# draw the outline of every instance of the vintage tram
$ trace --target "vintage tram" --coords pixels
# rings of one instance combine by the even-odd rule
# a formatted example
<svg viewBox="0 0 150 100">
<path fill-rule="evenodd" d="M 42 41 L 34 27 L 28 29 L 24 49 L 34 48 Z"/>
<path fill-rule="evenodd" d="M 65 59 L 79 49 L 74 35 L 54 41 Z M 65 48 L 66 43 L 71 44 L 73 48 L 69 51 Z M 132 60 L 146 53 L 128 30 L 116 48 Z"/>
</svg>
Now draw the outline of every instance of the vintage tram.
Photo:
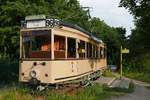
<svg viewBox="0 0 150 100">
<path fill-rule="evenodd" d="M 75 80 L 79 80 L 81 81 L 89 79 L 92 79 L 100 76 L 103 70 L 107 68 L 106 46 L 105 43 L 80 27 L 76 25 L 64 22 L 60 20 L 56 19 L 50 19 L 45 17 L 47 16 L 43 15 L 38 15 L 34 16 L 27 16 L 24 22 L 23 20 L 21 24 L 20 37 L 20 60 L 19 77 L 19 81 L 24 83 L 43 84 L 58 84 L 68 82 Z"/>
</svg>

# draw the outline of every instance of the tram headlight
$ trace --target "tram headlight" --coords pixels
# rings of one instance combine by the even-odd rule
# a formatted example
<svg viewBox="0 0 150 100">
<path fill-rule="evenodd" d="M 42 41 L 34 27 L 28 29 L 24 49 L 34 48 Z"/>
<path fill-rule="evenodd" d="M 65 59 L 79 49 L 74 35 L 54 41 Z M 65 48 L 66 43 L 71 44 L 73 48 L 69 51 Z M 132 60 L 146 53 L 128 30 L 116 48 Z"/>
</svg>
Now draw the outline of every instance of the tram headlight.
<svg viewBox="0 0 150 100">
<path fill-rule="evenodd" d="M 37 73 L 35 72 L 37 71 L 31 71 L 30 74 L 31 77 L 34 78 L 35 78 Z"/>
</svg>

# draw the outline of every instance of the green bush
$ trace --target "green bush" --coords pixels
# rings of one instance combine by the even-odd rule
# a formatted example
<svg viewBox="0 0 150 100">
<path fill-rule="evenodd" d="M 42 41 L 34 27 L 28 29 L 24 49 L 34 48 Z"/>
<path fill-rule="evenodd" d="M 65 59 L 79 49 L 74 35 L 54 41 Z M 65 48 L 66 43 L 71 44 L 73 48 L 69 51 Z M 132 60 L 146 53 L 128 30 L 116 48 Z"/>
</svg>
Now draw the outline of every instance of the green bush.
<svg viewBox="0 0 150 100">
<path fill-rule="evenodd" d="M 145 54 L 139 57 L 133 59 L 125 60 L 123 62 L 123 68 L 125 72 L 129 72 L 127 71 L 132 72 L 138 72 L 149 73 L 150 71 L 150 53 L 146 53 L 148 54 Z"/>
<path fill-rule="evenodd" d="M 16 82 L 18 79 L 19 68 L 19 64 L 17 60 L 13 61 L 15 60 L 12 61 L 8 59 L 1 59 L 0 62 L 0 81 L 1 79 L 0 84 L 9 83 Z"/>
<path fill-rule="evenodd" d="M 150 53 L 145 54 L 144 57 L 143 55 L 139 61 L 141 66 L 144 70 L 144 72 L 145 72 L 149 73 L 150 71 Z"/>
<path fill-rule="evenodd" d="M 146 53 L 139 57 L 135 57 L 134 59 L 124 60 L 123 63 L 123 71 L 125 76 L 138 80 L 150 83 L 150 73 L 149 75 L 150 71 L 150 53 Z"/>
</svg>

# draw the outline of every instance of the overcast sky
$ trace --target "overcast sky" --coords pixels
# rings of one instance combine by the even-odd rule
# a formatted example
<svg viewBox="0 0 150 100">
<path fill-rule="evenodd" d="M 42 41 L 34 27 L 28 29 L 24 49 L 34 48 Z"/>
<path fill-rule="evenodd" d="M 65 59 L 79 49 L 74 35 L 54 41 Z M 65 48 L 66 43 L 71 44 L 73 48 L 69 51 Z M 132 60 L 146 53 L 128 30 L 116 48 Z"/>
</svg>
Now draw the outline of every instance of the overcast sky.
<svg viewBox="0 0 150 100">
<path fill-rule="evenodd" d="M 83 6 L 88 7 L 92 7 L 91 12 L 90 11 L 91 16 L 95 17 L 99 17 L 100 19 L 105 21 L 108 25 L 115 27 L 119 27 L 122 26 L 126 28 L 127 30 L 127 35 L 131 34 L 130 33 L 130 31 L 133 27 L 134 29 L 133 18 L 126 9 L 118 7 L 119 3 L 120 0 L 80 0 L 80 4 Z"/>
</svg>

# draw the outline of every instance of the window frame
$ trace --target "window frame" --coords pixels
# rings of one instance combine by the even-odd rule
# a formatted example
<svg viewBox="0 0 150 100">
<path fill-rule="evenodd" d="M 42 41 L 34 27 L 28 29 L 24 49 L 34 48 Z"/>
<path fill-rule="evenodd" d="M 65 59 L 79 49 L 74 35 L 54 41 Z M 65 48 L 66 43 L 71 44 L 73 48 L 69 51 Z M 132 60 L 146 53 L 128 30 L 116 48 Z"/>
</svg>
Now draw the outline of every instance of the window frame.
<svg viewBox="0 0 150 100">
<path fill-rule="evenodd" d="M 79 40 L 80 42 L 78 44 L 78 49 L 79 59 L 85 59 L 86 57 L 86 42 L 83 40 Z M 84 51 L 83 53 L 82 51 L 83 49 Z M 84 43 L 84 47 L 83 45 Z M 83 43 L 83 44 L 82 45 L 82 43 Z M 80 48 L 80 46 L 81 46 L 81 47 Z M 80 51 L 81 50 L 81 53 Z M 82 56 L 81 57 L 81 55 L 82 55 Z"/>
<path fill-rule="evenodd" d="M 65 59 L 77 59 L 77 39 L 73 37 L 66 37 L 67 39 L 67 45 L 66 43 L 67 47 L 67 58 Z M 75 53 L 74 56 L 76 57 L 68 57 L 68 50 L 69 46 L 68 45 L 68 40 L 70 39 L 74 39 L 75 41 Z"/>
<path fill-rule="evenodd" d="M 54 55 L 54 59 L 66 59 L 66 38 L 68 37 L 65 36 L 54 34 L 54 45 L 53 47 L 54 51 L 53 49 Z M 60 49 L 60 43 L 63 41 L 59 41 L 58 39 L 59 45 L 59 49 L 57 50 L 55 50 L 55 41 L 56 37 L 63 38 L 62 40 L 65 41 L 63 43 L 64 45 L 63 49 Z M 58 53 L 63 52 L 64 53 L 64 57 L 56 57 L 55 53 L 58 52 L 60 52 Z"/>
<path fill-rule="evenodd" d="M 21 57 L 20 55 L 21 59 L 32 60 L 30 59 L 36 60 L 37 58 L 37 60 L 52 59 L 51 50 L 51 46 L 52 42 L 51 44 L 51 39 L 52 37 L 51 36 L 52 32 L 51 34 L 51 29 L 47 30 L 23 30 L 24 31 L 21 30 L 20 32 L 21 36 L 20 34 L 21 38 L 20 36 L 21 40 L 20 42 L 21 44 L 21 49 L 20 47 L 21 51 Z M 42 34 L 42 31 L 47 31 L 47 34 L 46 34 L 49 38 L 50 41 L 49 42 L 50 45 L 48 46 L 50 46 L 48 51 L 34 50 L 32 50 L 32 40 L 34 36 L 33 37 L 32 32 L 35 31 L 41 31 Z M 25 35 L 24 35 L 26 32 L 28 37 L 29 35 L 30 39 L 29 44 L 30 42 L 29 47 L 29 54 L 30 55 L 26 56 L 24 48 L 24 44 L 23 39 Z M 49 54 L 49 56 L 48 57 L 44 56 L 40 57 L 34 57 L 33 58 L 32 53 L 38 53 L 39 51 L 39 55 L 44 55 L 42 54 L 46 55 Z M 37 35 L 37 33 L 35 36 L 44 36 L 42 35 Z"/>
</svg>

